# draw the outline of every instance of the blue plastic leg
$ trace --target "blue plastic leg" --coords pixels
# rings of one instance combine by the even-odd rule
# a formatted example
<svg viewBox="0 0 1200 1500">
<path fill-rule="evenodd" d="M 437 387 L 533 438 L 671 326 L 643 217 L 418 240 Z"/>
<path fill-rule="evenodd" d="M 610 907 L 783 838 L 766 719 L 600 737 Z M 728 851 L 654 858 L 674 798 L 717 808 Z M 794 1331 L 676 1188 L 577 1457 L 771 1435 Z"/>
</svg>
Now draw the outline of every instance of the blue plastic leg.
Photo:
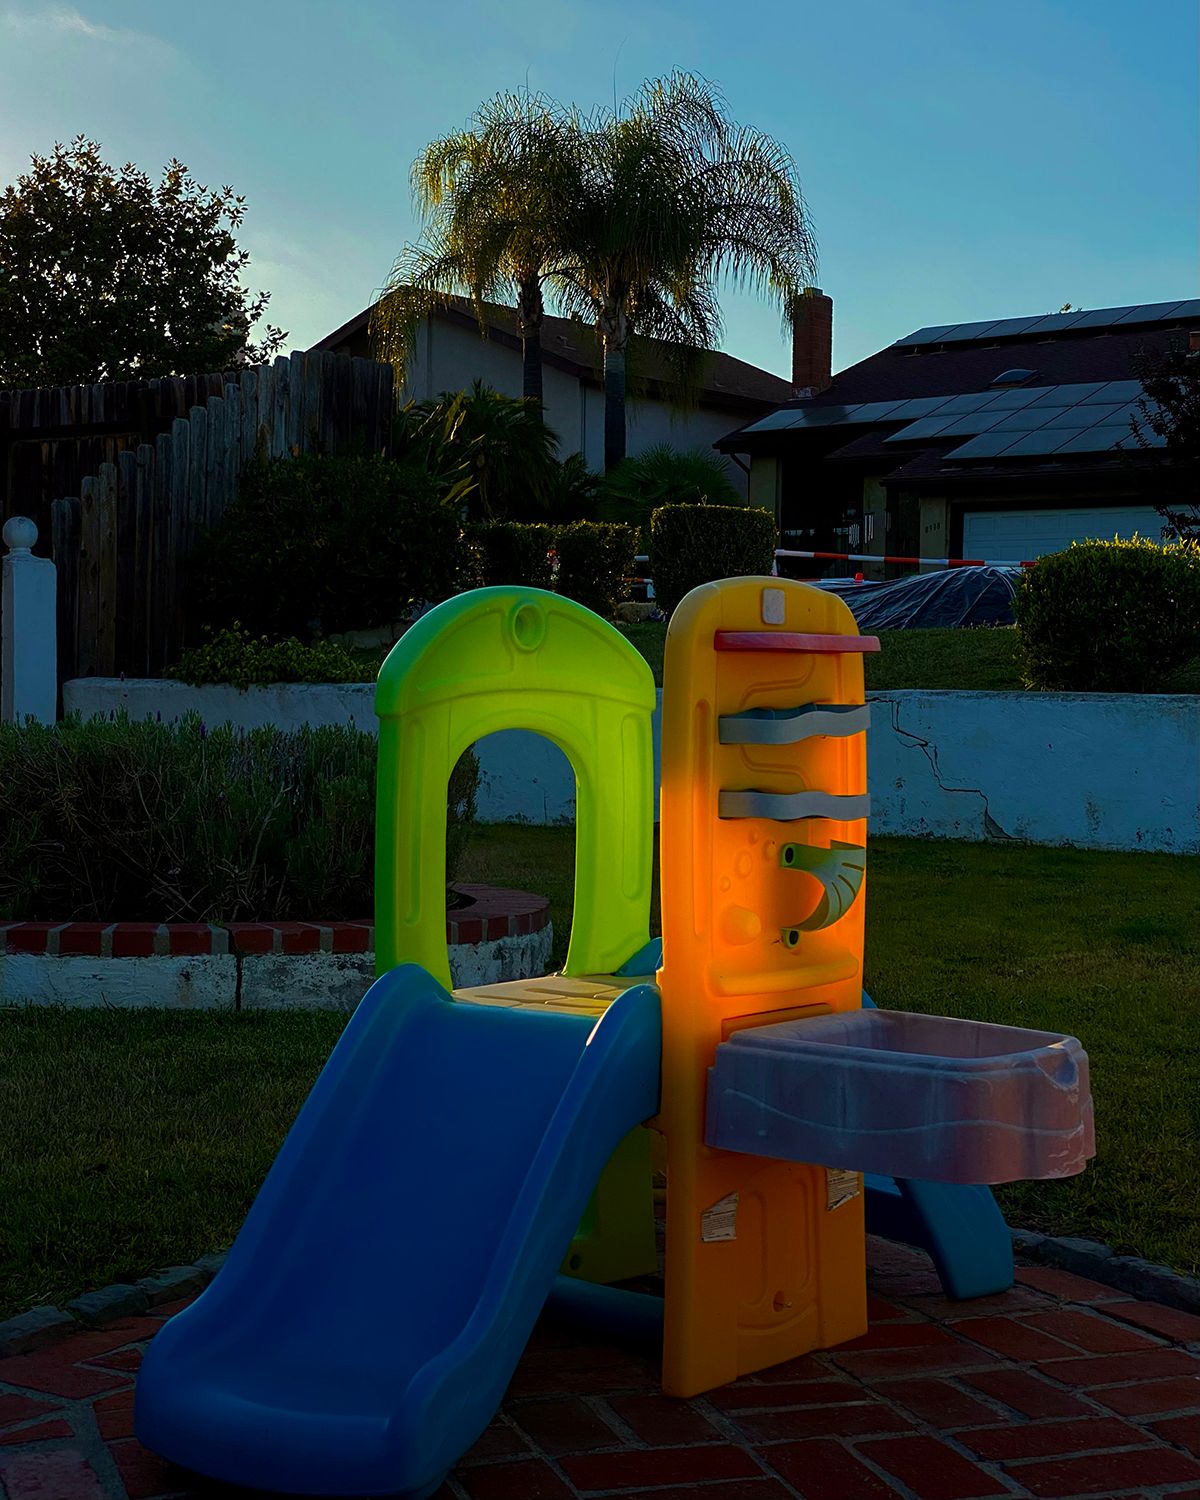
<svg viewBox="0 0 1200 1500">
<path fill-rule="evenodd" d="M 913 1180 L 867 1175 L 865 1180 L 867 1232 L 915 1246 L 930 1253 L 946 1294 L 953 1299 L 966 1299 L 1001 1293 L 1013 1285 L 1014 1267 L 1010 1232 L 989 1187 Z M 863 991 L 863 1006 L 874 1008 L 874 1001 Z"/>
</svg>

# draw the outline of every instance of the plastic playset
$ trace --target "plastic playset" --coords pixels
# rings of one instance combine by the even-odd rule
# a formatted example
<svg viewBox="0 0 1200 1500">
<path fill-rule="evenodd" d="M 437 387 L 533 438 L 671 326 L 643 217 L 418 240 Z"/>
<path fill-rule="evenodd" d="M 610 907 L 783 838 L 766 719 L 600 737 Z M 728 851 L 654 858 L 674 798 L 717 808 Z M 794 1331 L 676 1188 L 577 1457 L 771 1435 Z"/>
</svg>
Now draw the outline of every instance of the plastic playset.
<svg viewBox="0 0 1200 1500">
<path fill-rule="evenodd" d="M 1094 1150 L 1086 1055 L 1073 1037 L 873 1008 L 862 990 L 867 800 L 862 652 L 875 649 L 839 598 L 785 579 L 738 578 L 697 588 L 676 608 L 667 634 L 661 732 L 661 943 L 649 939 L 655 810 L 651 670 L 617 630 L 569 600 L 524 587 L 483 589 L 440 605 L 411 627 L 378 674 L 377 981 L 347 1024 L 212 1286 L 154 1339 L 138 1382 L 135 1425 L 143 1443 L 182 1466 L 230 1483 L 295 1494 L 428 1497 L 491 1419 L 547 1299 L 569 1312 L 661 1339 L 663 1391 L 684 1397 L 866 1331 L 865 1230 L 926 1247 L 951 1297 L 982 1296 L 1012 1283 L 1010 1238 L 986 1183 L 1078 1173 Z M 444 937 L 446 782 L 459 755 L 482 736 L 516 727 L 548 736 L 571 760 L 577 787 L 575 908 L 567 961 L 554 976 L 452 991 Z M 666 1173 L 666 1247 L 662 1297 L 613 1285 L 656 1271 L 654 1173 Z"/>
</svg>

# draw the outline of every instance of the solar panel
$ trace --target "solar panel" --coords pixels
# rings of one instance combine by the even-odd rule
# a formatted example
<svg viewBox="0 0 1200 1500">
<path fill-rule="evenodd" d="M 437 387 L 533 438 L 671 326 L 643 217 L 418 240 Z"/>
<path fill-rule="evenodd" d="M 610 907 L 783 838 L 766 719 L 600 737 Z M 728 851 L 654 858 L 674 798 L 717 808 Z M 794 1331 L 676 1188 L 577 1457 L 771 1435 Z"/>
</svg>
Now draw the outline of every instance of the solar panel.
<svg viewBox="0 0 1200 1500">
<path fill-rule="evenodd" d="M 938 415 L 957 415 L 984 409 L 1001 393 L 989 390 L 981 392 L 968 392 L 949 398 L 939 409 Z"/>
<path fill-rule="evenodd" d="M 892 347 L 902 347 L 939 341 L 940 336 L 956 325 L 930 325 L 906 336 L 895 343 Z"/>
<path fill-rule="evenodd" d="M 1081 425 L 1089 427 L 1099 425 L 1113 425 L 1127 421 L 1134 408 L 1127 403 L 1103 404 L 1081 404 L 1072 409 L 1079 414 Z"/>
<path fill-rule="evenodd" d="M 937 397 L 911 398 L 903 402 L 893 415 L 893 419 L 915 420 L 921 417 L 931 415 L 938 411 L 952 398 L 948 396 L 935 396 Z"/>
<path fill-rule="evenodd" d="M 1182 302 L 1167 302 L 997 320 L 981 320 L 950 325 L 931 325 L 897 340 L 893 347 L 912 347 L 1017 337 L 1042 337 L 1069 330 L 1111 327 L 1128 327 L 1139 324 L 1200 317 L 1200 298 Z"/>
<path fill-rule="evenodd" d="M 1050 314 L 1036 320 L 1023 332 L 1030 337 L 1035 337 L 1068 329 L 1082 317 L 1084 313 L 1077 311 L 1066 313 L 1060 313 Z"/>
<path fill-rule="evenodd" d="M 821 407 L 788 408 L 768 415 L 748 431 L 769 430 L 767 424 L 779 428 L 796 429 L 824 427 L 854 420 L 860 405 L 832 405 Z M 776 423 L 773 418 L 785 418 Z"/>
<path fill-rule="evenodd" d="M 1091 382 L 1047 387 L 1039 396 L 1036 405 L 1074 405 L 1083 401 L 1090 395 L 1100 393 L 1109 382 Z"/>
<path fill-rule="evenodd" d="M 945 455 L 948 460 L 970 459 L 994 457 L 1002 453 L 1014 439 L 1012 433 L 999 433 L 992 431 L 976 437 Z"/>
<path fill-rule="evenodd" d="M 899 410 L 907 404 L 902 400 L 865 403 L 855 411 L 854 421 L 871 423 L 895 419 L 902 414 Z"/>
<path fill-rule="evenodd" d="M 1180 303 L 1170 304 L 1156 303 L 1136 306 L 1119 319 L 1115 320 L 1115 325 L 1159 321 L 1171 316 Z"/>
<path fill-rule="evenodd" d="M 1136 446 L 1128 427 L 1107 424 L 1091 428 L 1083 432 L 1070 435 L 1067 440 L 1056 449 L 1056 453 L 1102 453 L 1113 449 L 1119 444 L 1131 447 Z"/>
<path fill-rule="evenodd" d="M 921 419 L 888 436 L 887 442 L 906 442 L 932 438 L 938 436 L 953 419 L 952 417 L 933 416 Z"/>
<path fill-rule="evenodd" d="M 1136 399 L 1141 396 L 1143 389 L 1141 382 L 1136 380 L 1110 381 L 1099 390 L 1082 398 L 1082 405 L 1105 404 L 1117 401 L 1128 402 Z"/>
<path fill-rule="evenodd" d="M 999 391 L 989 406 L 988 410 L 1009 410 L 1018 409 L 1029 405 L 1041 396 L 1045 388 L 1031 387 Z"/>
<path fill-rule="evenodd" d="M 1017 411 L 1004 413 L 988 430 L 998 432 L 1006 431 L 1016 433 L 1034 430 L 1042 426 L 1050 415 L 1059 408 L 1030 407 Z"/>
<path fill-rule="evenodd" d="M 990 414 L 985 411 L 964 414 L 948 421 L 939 435 L 944 437 L 974 435 L 990 429 L 1000 418 L 1000 414 Z"/>
<path fill-rule="evenodd" d="M 1045 418 L 1037 430 L 1043 431 L 1064 428 L 1081 429 L 1092 425 L 1089 409 L 1076 404 L 1068 407 L 1048 410 Z M 1035 413 L 1046 409 L 1034 408 Z"/>
<path fill-rule="evenodd" d="M 793 409 L 782 409 L 769 414 L 743 429 L 747 434 L 788 429 L 803 425 L 803 414 Z"/>
<path fill-rule="evenodd" d="M 997 326 L 997 320 L 992 319 L 965 323 L 953 326 L 942 338 L 941 342 L 951 342 L 972 341 L 980 338 L 990 329 Z"/>
<path fill-rule="evenodd" d="M 1078 433 L 1079 429 L 1056 429 L 1048 431 L 1042 430 L 1018 435 L 1015 439 L 1002 453 L 1005 458 L 1024 456 L 1046 456 L 1057 451 L 1060 446 Z"/>
<path fill-rule="evenodd" d="M 975 337 L 1005 338 L 1027 333 L 1030 328 L 1042 319 L 1035 317 L 1024 317 L 999 320 L 987 325 L 982 334 Z"/>
<path fill-rule="evenodd" d="M 1126 306 L 1117 308 L 1099 309 L 1085 312 L 1073 326 L 1075 331 L 1089 327 L 1111 327 L 1121 318 L 1135 310 L 1134 306 Z"/>
</svg>

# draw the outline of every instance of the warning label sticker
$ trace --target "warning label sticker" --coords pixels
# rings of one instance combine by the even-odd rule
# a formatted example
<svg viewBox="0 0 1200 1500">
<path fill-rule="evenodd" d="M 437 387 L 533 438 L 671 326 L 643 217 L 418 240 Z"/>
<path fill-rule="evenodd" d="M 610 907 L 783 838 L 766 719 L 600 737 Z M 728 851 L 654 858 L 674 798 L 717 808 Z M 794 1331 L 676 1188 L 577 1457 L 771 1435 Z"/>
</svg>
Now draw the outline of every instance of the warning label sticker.
<svg viewBox="0 0 1200 1500">
<path fill-rule="evenodd" d="M 704 1242 L 736 1240 L 736 1221 L 738 1202 L 738 1193 L 732 1193 L 716 1202 L 703 1212 L 701 1224 L 701 1237 Z"/>
<path fill-rule="evenodd" d="M 833 1210 L 858 1196 L 860 1192 L 860 1175 L 855 1171 L 843 1169 L 826 1169 L 827 1195 L 827 1210 Z"/>
</svg>

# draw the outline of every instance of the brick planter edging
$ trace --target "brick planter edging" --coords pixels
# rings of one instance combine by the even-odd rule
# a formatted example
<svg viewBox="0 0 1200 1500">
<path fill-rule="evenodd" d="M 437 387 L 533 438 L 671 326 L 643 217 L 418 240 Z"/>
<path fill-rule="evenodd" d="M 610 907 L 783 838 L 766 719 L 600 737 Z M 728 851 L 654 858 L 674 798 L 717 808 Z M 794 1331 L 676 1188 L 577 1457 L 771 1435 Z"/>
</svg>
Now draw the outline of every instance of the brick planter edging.
<svg viewBox="0 0 1200 1500">
<path fill-rule="evenodd" d="M 151 1308 L 197 1294 L 214 1278 L 226 1258 L 226 1252 L 202 1256 L 194 1263 L 160 1270 L 131 1284 L 115 1284 L 77 1297 L 61 1308 L 49 1305 L 39 1306 L 0 1323 L 0 1358 L 31 1353 L 81 1330 L 102 1328 L 123 1318 L 146 1313 Z"/>
<path fill-rule="evenodd" d="M 130 1284 L 115 1284 L 74 1298 L 62 1308 L 44 1304 L 0 1323 L 0 1358 L 31 1353 L 83 1329 L 95 1329 L 162 1304 L 198 1293 L 213 1279 L 226 1259 L 226 1251 L 201 1257 L 195 1263 L 163 1269 Z M 1025 1259 L 1056 1267 L 1129 1293 L 1141 1299 L 1161 1303 L 1186 1312 L 1200 1313 L 1200 1280 L 1135 1257 L 1120 1256 L 1099 1242 L 1013 1229 L 1014 1250 Z"/>
<path fill-rule="evenodd" d="M 374 925 L 370 919 L 339 921 L 291 921 L 212 923 L 96 922 L 63 922 L 35 921 L 0 923 L 0 953 L 113 958 L 219 956 L 234 954 L 364 953 L 374 951 Z M 528 935 L 544 929 L 549 923 L 549 900 L 525 891 L 463 883 L 452 888 L 468 899 L 470 905 L 453 909 L 446 917 L 446 938 L 449 945 L 464 945 Z"/>
<path fill-rule="evenodd" d="M 1014 1250 L 1027 1259 L 1068 1271 L 1148 1300 L 1159 1302 L 1186 1312 L 1200 1313 L 1200 1278 L 1189 1276 L 1138 1257 L 1119 1255 L 1103 1243 L 1082 1238 L 1046 1236 L 1032 1231 L 1012 1230 Z"/>
</svg>

